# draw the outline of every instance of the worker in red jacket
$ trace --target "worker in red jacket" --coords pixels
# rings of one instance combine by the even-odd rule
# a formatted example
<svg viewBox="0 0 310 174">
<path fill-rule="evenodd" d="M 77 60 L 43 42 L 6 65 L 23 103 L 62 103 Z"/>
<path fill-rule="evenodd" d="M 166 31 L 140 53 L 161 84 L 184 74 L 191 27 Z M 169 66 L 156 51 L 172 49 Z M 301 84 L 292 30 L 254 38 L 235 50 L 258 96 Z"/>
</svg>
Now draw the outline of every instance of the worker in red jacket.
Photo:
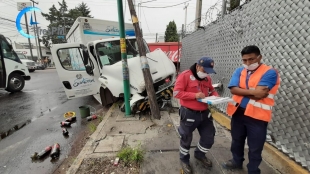
<svg viewBox="0 0 310 174">
<path fill-rule="evenodd" d="M 210 111 L 208 108 L 208 104 L 196 101 L 198 99 L 202 99 L 209 96 L 218 96 L 218 93 L 214 90 L 210 76 L 207 74 L 212 74 L 216 72 L 213 69 L 214 65 L 214 61 L 208 57 L 203 57 L 198 60 L 198 62 L 191 66 L 189 70 L 186 70 L 179 75 L 176 81 L 173 94 L 175 98 L 180 99 L 181 106 L 179 110 L 180 120 L 180 125 L 178 131 L 181 137 L 180 144 L 180 154 L 181 166 L 185 174 L 193 173 L 189 162 L 190 158 L 189 151 L 193 136 L 192 133 L 197 128 L 199 132 L 200 136 L 200 140 L 196 147 L 194 155 L 197 160 L 201 161 L 204 166 L 208 168 L 212 166 L 212 162 L 204 156 L 210 149 L 214 143 L 215 129 L 212 116 Z"/>
</svg>

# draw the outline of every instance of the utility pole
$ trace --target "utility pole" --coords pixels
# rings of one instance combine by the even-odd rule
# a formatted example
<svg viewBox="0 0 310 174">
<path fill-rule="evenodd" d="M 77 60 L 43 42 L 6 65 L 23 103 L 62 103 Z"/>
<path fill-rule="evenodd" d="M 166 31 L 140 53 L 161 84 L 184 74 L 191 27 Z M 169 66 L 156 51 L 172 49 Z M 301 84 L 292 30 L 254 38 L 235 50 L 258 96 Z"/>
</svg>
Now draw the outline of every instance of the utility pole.
<svg viewBox="0 0 310 174">
<path fill-rule="evenodd" d="M 30 49 L 31 59 L 33 60 L 32 46 L 31 43 L 30 38 L 28 38 L 29 47 Z M 25 18 L 26 28 L 27 34 L 29 34 L 29 31 L 27 18 L 27 14 L 24 14 Z"/>
<path fill-rule="evenodd" d="M 156 38 L 155 43 L 157 43 L 157 39 L 158 33 L 156 33 Z"/>
<path fill-rule="evenodd" d="M 185 11 L 185 17 L 184 30 L 186 32 L 187 18 L 187 8 L 189 4 L 188 3 L 184 5 L 186 6 L 183 8 Z"/>
<path fill-rule="evenodd" d="M 227 0 L 222 0 L 222 17 L 221 15 L 222 19 L 226 13 L 226 8 Z"/>
<path fill-rule="evenodd" d="M 150 106 L 151 112 L 151 117 L 157 119 L 161 119 L 159 107 L 157 101 L 153 84 L 152 75 L 151 77 L 150 69 L 146 56 L 146 50 L 142 36 L 142 35 L 139 24 L 139 20 L 138 20 L 136 12 L 134 8 L 133 0 L 128 0 L 128 3 L 131 15 L 133 25 L 135 29 L 137 42 L 140 55 L 140 59 L 143 73 L 148 97 L 148 101 Z"/>
<path fill-rule="evenodd" d="M 39 53 L 41 54 L 39 56 L 42 60 L 42 52 L 40 42 L 40 38 L 39 37 L 37 25 L 36 13 L 34 10 L 35 24 L 35 35 L 38 37 L 34 39 L 39 39 L 37 40 L 39 47 Z M 34 8 L 36 3 L 38 6 L 38 2 L 33 1 L 35 0 L 29 0 L 33 3 L 33 6 Z"/>
<path fill-rule="evenodd" d="M 123 74 L 123 82 L 124 90 L 125 114 L 126 116 L 130 116 L 131 115 L 130 98 L 130 89 L 129 76 L 129 72 L 127 60 L 126 41 L 125 35 L 124 18 L 123 11 L 123 7 L 122 0 L 117 0 L 118 10 L 119 27 L 120 41 L 121 51 Z"/>
<path fill-rule="evenodd" d="M 201 20 L 201 16 L 202 4 L 202 0 L 196 0 L 196 15 L 195 26 L 195 30 L 199 29 L 198 28 L 199 25 L 200 27 Z"/>
</svg>

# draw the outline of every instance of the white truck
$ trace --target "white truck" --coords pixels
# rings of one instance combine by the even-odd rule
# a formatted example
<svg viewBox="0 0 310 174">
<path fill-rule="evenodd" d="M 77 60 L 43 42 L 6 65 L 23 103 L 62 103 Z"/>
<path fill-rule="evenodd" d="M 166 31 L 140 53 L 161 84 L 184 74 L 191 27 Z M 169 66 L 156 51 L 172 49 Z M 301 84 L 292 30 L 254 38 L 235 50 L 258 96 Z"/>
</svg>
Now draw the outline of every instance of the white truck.
<svg viewBox="0 0 310 174">
<path fill-rule="evenodd" d="M 17 55 L 23 64 L 27 67 L 29 72 L 34 72 L 36 69 L 36 65 L 34 61 L 33 60 L 29 60 L 22 52 L 16 52 Z"/>
<path fill-rule="evenodd" d="M 31 76 L 30 78 L 29 72 L 26 66 L 22 63 L 14 50 L 12 46 L 3 35 L 0 34 L 0 89 L 4 89 L 9 92 L 18 92 L 22 90 L 24 88 L 25 84 L 25 80 L 30 80 Z"/>
<path fill-rule="evenodd" d="M 119 32 L 119 26 L 118 22 L 82 17 L 78 17 L 66 36 L 67 44 L 53 44 L 51 48 L 52 54 L 58 74 L 68 99 L 92 95 L 104 106 L 114 103 L 118 98 L 122 98 L 124 94 L 123 81 L 123 74 Z M 127 57 L 129 72 L 131 97 L 130 104 L 133 112 L 143 111 L 148 108 L 147 96 L 144 79 L 141 67 L 138 47 L 133 26 L 132 24 L 125 24 L 126 36 Z M 150 52 L 146 43 L 144 42 L 147 52 L 147 57 L 157 98 L 159 102 L 172 96 L 173 85 L 176 77 L 176 70 L 172 61 L 168 58 L 164 52 L 160 49 Z"/>
</svg>

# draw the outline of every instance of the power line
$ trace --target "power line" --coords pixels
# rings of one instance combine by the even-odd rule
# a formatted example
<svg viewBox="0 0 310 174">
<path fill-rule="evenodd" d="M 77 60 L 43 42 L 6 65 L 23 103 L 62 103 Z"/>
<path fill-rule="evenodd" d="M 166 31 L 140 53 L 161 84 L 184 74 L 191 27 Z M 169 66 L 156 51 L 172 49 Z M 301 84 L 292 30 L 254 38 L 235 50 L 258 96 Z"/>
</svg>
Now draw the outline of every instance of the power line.
<svg viewBox="0 0 310 174">
<path fill-rule="evenodd" d="M 158 7 L 142 6 L 139 7 L 152 8 L 166 8 L 173 7 L 184 4 L 185 3 L 190 1 L 192 0 L 187 0 L 187 1 L 177 4 L 168 6 Z"/>
<path fill-rule="evenodd" d="M 6 18 L 0 17 L 0 19 L 2 19 L 10 22 L 17 23 L 13 20 L 11 20 Z M 23 25 L 26 25 L 24 24 L 20 23 Z"/>
</svg>

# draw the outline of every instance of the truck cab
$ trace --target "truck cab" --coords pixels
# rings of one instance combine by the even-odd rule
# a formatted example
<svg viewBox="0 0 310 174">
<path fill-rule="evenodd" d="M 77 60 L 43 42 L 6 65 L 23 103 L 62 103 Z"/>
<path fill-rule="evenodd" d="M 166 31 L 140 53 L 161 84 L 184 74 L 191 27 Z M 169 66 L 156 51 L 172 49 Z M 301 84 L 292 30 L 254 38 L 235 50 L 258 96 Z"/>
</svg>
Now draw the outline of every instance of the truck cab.
<svg viewBox="0 0 310 174">
<path fill-rule="evenodd" d="M 34 72 L 36 69 L 36 65 L 34 61 L 33 60 L 29 60 L 23 53 L 16 53 L 19 58 L 23 64 L 27 67 L 29 72 Z"/>
<path fill-rule="evenodd" d="M 123 97 L 124 93 L 123 82 L 123 72 L 121 55 L 120 40 L 119 38 L 106 38 L 108 39 L 97 40 L 89 42 L 85 45 L 81 43 L 76 43 L 58 44 L 52 45 L 51 49 L 57 71 L 60 79 L 64 87 L 68 99 L 92 95 L 104 106 L 115 102 L 119 97 Z M 129 71 L 131 100 L 130 103 L 133 111 L 142 105 L 141 101 L 147 100 L 147 94 L 139 56 L 138 45 L 135 37 L 127 37 L 126 40 L 127 59 Z M 169 87 L 170 91 L 168 93 L 172 94 L 171 86 L 172 86 L 175 80 L 176 70 L 174 64 L 166 55 L 163 51 L 157 50 L 150 52 L 146 43 L 145 44 L 147 55 L 146 55 L 152 76 L 154 88 L 156 93 L 159 97 L 164 94 Z"/>
<path fill-rule="evenodd" d="M 9 92 L 18 92 L 22 90 L 24 88 L 26 80 L 30 80 L 30 77 L 29 72 L 27 68 L 21 61 L 14 50 L 12 46 L 3 35 L 0 34 L 0 89 L 4 89 Z"/>
</svg>

